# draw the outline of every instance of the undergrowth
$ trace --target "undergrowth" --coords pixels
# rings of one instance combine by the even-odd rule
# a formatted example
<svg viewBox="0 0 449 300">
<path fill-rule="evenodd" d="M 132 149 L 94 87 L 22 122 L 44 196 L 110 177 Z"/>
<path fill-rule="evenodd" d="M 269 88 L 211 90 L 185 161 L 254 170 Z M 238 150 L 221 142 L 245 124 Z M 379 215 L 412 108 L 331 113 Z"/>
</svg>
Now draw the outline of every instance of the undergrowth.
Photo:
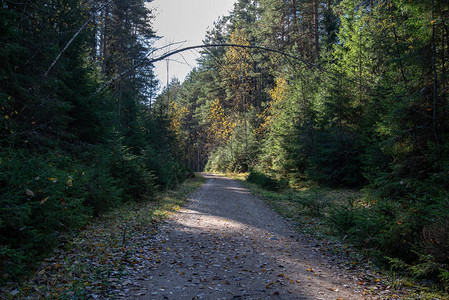
<svg viewBox="0 0 449 300">
<path fill-rule="evenodd" d="M 151 236 L 156 233 L 158 224 L 173 212 L 179 209 L 185 202 L 188 196 L 201 185 L 204 179 L 200 177 L 194 177 L 187 180 L 176 189 L 156 193 L 152 198 L 145 201 L 124 203 L 119 207 L 104 214 L 85 227 L 79 234 L 60 245 L 45 260 L 31 277 L 21 283 L 9 283 L 0 288 L 0 298 L 12 299 L 31 298 L 54 298 L 65 299 L 97 297 L 110 297 L 111 285 L 120 281 L 121 276 L 126 275 L 126 267 L 134 265 L 136 256 L 142 249 L 142 245 L 149 245 Z"/>
<path fill-rule="evenodd" d="M 384 200 L 370 201 L 365 192 L 347 189 L 334 189 L 325 187 L 309 182 L 293 188 L 285 188 L 275 191 L 268 189 L 257 181 L 251 180 L 245 180 L 248 174 L 241 174 L 237 176 L 226 174 L 239 180 L 255 194 L 263 199 L 266 203 L 303 232 L 316 238 L 336 241 L 340 246 L 342 241 L 349 246 L 342 247 L 346 252 L 349 247 L 354 251 L 372 259 L 398 287 L 408 287 L 410 291 L 410 297 L 416 297 L 422 299 L 447 299 L 447 294 L 449 278 L 447 265 L 437 261 L 433 253 L 437 253 L 437 247 L 442 247 L 443 243 L 438 240 L 446 236 L 435 234 L 438 229 L 444 227 L 443 220 L 435 219 L 433 225 L 425 226 L 428 240 L 433 239 L 427 249 L 420 243 L 421 249 L 414 244 L 412 238 L 421 238 L 420 224 L 425 221 L 419 218 L 434 207 L 429 206 L 420 210 L 413 208 L 405 209 L 400 203 Z M 408 248 L 416 258 L 399 256 Z M 425 250 L 430 249 L 426 254 L 415 249 Z"/>
<path fill-rule="evenodd" d="M 35 268 L 38 263 L 60 244 L 68 240 L 92 219 L 126 203 L 138 202 L 151 197 L 158 190 L 173 187 L 178 180 L 182 181 L 186 173 L 182 166 L 171 160 L 168 153 L 163 160 L 156 152 L 145 152 L 140 155 L 133 154 L 130 148 L 111 141 L 108 145 L 92 145 L 73 151 L 43 149 L 38 150 L 6 148 L 0 147 L 0 285 L 10 282 L 19 282 Z M 160 169 L 166 169 L 165 173 L 157 171 Z"/>
</svg>

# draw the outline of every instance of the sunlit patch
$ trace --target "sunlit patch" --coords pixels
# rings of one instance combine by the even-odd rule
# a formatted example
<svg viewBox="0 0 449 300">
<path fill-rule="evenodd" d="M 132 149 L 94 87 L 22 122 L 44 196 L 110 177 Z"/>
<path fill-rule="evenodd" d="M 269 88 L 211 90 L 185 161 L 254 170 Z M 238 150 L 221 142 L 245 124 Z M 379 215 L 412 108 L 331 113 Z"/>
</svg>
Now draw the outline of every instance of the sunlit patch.
<svg viewBox="0 0 449 300">
<path fill-rule="evenodd" d="M 180 225 L 189 231 L 193 231 L 197 230 L 204 231 L 204 230 L 211 231 L 219 231 L 227 234 L 231 234 L 235 232 L 239 232 L 243 229 L 248 230 L 248 225 L 234 220 L 230 220 L 226 218 L 203 213 L 196 210 L 188 209 L 183 209 L 179 214 L 192 215 L 197 215 L 197 218 L 179 218 L 175 221 Z"/>
<path fill-rule="evenodd" d="M 234 187 L 228 187 L 225 189 L 232 190 L 236 190 L 236 191 L 248 193 L 248 190 L 244 188 Z"/>
</svg>

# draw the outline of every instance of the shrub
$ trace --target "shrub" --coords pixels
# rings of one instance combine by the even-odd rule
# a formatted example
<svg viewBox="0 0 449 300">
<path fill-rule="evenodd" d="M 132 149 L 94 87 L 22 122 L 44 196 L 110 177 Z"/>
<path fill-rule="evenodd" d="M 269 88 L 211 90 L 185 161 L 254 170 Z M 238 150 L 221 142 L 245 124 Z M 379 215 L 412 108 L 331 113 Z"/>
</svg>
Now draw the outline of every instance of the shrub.
<svg viewBox="0 0 449 300">
<path fill-rule="evenodd" d="M 145 168 L 148 172 L 145 176 L 150 176 L 146 178 L 147 186 L 151 181 L 155 188 L 171 188 L 176 186 L 185 179 L 188 172 L 185 166 L 168 153 L 160 153 L 150 148 L 143 152 L 141 159 L 141 163 Z"/>
<path fill-rule="evenodd" d="M 249 174 L 246 180 L 249 182 L 257 184 L 257 185 L 268 190 L 275 191 L 279 190 L 281 187 L 285 187 L 286 183 L 285 182 L 274 179 L 264 174 L 254 170 L 252 170 Z"/>
<path fill-rule="evenodd" d="M 59 165 L 65 165 L 68 158 L 59 153 L 52 153 L 51 157 L 47 154 L 34 154 L 23 151 L 3 150 L 0 154 L 1 159 L 0 166 L 0 223 L 0 280 L 17 279 L 27 269 L 58 243 L 58 239 L 68 232 L 85 224 L 91 211 L 90 207 L 84 205 L 85 200 L 83 191 L 79 187 L 77 181 L 83 173 L 76 175 L 75 169 L 62 169 Z"/>
<path fill-rule="evenodd" d="M 307 209 L 309 215 L 315 217 L 319 217 L 323 216 L 326 209 L 329 205 L 329 200 L 328 195 L 323 189 L 310 188 L 304 191 L 303 191 L 297 196 L 295 200 L 299 203 L 305 208 Z"/>
<path fill-rule="evenodd" d="M 361 160 L 360 162 L 361 151 L 360 147 L 356 141 L 356 137 L 343 133 L 338 134 L 330 133 L 319 133 L 316 137 L 315 149 L 310 155 L 308 160 L 309 162 L 306 172 L 309 178 L 315 180 L 334 186 L 359 186 L 365 181 L 361 171 Z"/>
<path fill-rule="evenodd" d="M 7 280 L 17 280 L 28 271 L 32 269 L 33 265 L 38 261 L 69 235 L 86 224 L 90 217 L 101 213 L 120 204 L 123 197 L 123 191 L 120 187 L 130 177 L 114 178 L 111 172 L 112 153 L 104 147 L 89 147 L 84 154 L 77 158 L 73 155 L 61 151 L 31 152 L 24 150 L 14 150 L 6 149 L 0 152 L 0 213 L 0 281 Z"/>
</svg>

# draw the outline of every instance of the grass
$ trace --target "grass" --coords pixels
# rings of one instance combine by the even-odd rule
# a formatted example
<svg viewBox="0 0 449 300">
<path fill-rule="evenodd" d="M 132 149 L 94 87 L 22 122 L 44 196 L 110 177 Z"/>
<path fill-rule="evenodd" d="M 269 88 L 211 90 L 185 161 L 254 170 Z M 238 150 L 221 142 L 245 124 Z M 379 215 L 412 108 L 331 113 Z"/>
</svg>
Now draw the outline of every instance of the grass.
<svg viewBox="0 0 449 300">
<path fill-rule="evenodd" d="M 421 285 L 411 278 L 388 270 L 382 270 L 383 266 L 370 263 L 376 260 L 370 249 L 366 249 L 361 245 L 354 245 L 334 229 L 329 221 L 334 209 L 341 206 L 354 207 L 367 205 L 361 191 L 346 189 L 333 189 L 306 182 L 298 186 L 276 192 L 266 190 L 255 184 L 245 181 L 249 173 L 235 174 L 230 173 L 222 175 L 238 180 L 255 195 L 262 199 L 268 205 L 308 237 L 315 242 L 326 241 L 320 250 L 346 257 L 351 265 L 368 266 L 374 271 L 380 274 L 385 285 L 391 287 L 393 294 L 395 290 L 402 290 L 402 297 L 397 292 L 394 299 L 448 299 L 448 295 L 443 291 Z"/>
<path fill-rule="evenodd" d="M 203 183 L 204 179 L 200 177 L 196 177 L 187 180 L 176 189 L 159 193 L 152 199 L 138 203 L 127 203 L 95 220 L 70 240 L 58 247 L 41 265 L 34 275 L 19 285 L 11 283 L 0 290 L 0 299 L 43 298 L 52 298 L 65 299 L 99 297 L 104 298 L 114 298 L 121 288 L 121 278 L 126 276 L 136 268 L 141 260 L 149 259 L 142 254 L 142 248 L 151 246 L 151 236 L 157 232 L 160 223 L 186 203 L 187 197 Z"/>
<path fill-rule="evenodd" d="M 297 227 L 301 227 L 303 232 L 310 234 L 316 237 L 330 236 L 331 228 L 324 222 L 331 212 L 331 208 L 342 203 L 346 203 L 350 199 L 353 201 L 362 203 L 362 193 L 356 190 L 344 189 L 333 189 L 321 187 L 311 183 L 303 183 L 302 185 L 282 190 L 277 192 L 266 190 L 255 184 L 244 181 L 249 173 L 234 174 L 228 173 L 223 175 L 230 177 L 239 181 L 254 194 L 259 197 L 273 209 L 286 219 L 294 223 Z"/>
</svg>

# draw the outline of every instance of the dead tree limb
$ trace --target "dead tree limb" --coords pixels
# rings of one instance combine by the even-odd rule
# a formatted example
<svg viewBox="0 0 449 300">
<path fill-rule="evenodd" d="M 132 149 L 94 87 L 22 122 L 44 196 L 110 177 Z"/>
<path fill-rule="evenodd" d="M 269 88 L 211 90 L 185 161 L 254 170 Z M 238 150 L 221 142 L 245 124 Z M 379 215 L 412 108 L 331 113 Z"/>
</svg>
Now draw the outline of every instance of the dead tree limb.
<svg viewBox="0 0 449 300">
<path fill-rule="evenodd" d="M 163 60 L 171 56 L 182 52 L 196 49 L 200 49 L 216 47 L 235 47 L 242 48 L 257 49 L 269 52 L 277 53 L 282 55 L 302 62 L 308 66 L 314 68 L 332 75 L 337 76 L 337 75 L 319 66 L 300 57 L 289 54 L 282 51 L 260 46 L 250 45 L 246 45 L 223 43 L 225 44 L 208 44 L 192 46 L 187 47 L 178 49 L 164 54 L 158 57 L 149 60 L 145 60 L 156 51 L 154 50 L 147 54 L 141 62 L 134 64 L 111 79 L 105 83 L 99 88 L 96 91 L 96 95 L 102 91 L 107 87 L 122 77 L 128 74 L 134 70 L 142 66 L 147 64 L 151 64 L 155 62 Z"/>
<path fill-rule="evenodd" d="M 97 9 L 97 10 L 90 14 L 89 18 L 83 24 L 72 37 L 67 43 L 65 46 L 59 53 L 50 66 L 47 70 L 44 75 L 44 77 L 47 77 L 49 73 L 61 56 L 75 39 L 91 21 L 94 16 L 100 11 L 107 6 L 113 1 L 111 0 L 110 0 Z"/>
</svg>

